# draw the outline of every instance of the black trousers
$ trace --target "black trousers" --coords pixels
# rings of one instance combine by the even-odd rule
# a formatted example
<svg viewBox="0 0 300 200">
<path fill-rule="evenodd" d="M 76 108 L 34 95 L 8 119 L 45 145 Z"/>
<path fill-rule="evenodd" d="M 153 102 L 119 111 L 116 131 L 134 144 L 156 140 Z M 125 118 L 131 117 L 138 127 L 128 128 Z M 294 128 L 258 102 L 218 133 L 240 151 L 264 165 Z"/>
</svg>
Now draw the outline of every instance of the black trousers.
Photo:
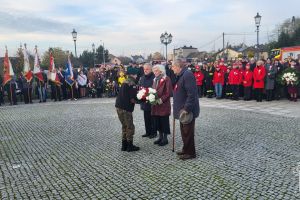
<svg viewBox="0 0 300 200">
<path fill-rule="evenodd" d="M 197 85 L 198 96 L 199 98 L 202 97 L 202 85 Z"/>
<path fill-rule="evenodd" d="M 32 103 L 32 88 L 23 88 L 22 92 L 24 97 L 24 102 L 25 104 Z"/>
<path fill-rule="evenodd" d="M 4 97 L 2 89 L 0 87 L 0 106 L 3 102 L 4 104 L 4 102 L 3 95 Z"/>
<path fill-rule="evenodd" d="M 158 131 L 166 134 L 170 134 L 170 129 L 169 116 L 152 116 L 154 120 L 153 119 L 154 123 L 153 126 L 155 132 Z"/>
<path fill-rule="evenodd" d="M 269 101 L 273 100 L 273 90 L 266 90 L 266 100 Z"/>
<path fill-rule="evenodd" d="M 237 100 L 238 98 L 239 100 L 239 85 L 232 85 L 233 99 Z"/>
<path fill-rule="evenodd" d="M 251 86 L 249 87 L 244 87 L 244 100 L 250 100 L 251 99 L 251 95 L 252 87 Z"/>
<path fill-rule="evenodd" d="M 262 100 L 263 88 L 256 88 L 255 91 L 256 100 L 259 102 L 263 101 Z"/>
<path fill-rule="evenodd" d="M 67 84 L 65 83 L 61 85 L 61 88 L 64 101 L 65 100 L 67 100 Z"/>
<path fill-rule="evenodd" d="M 51 88 L 51 94 L 52 100 L 53 98 L 56 102 L 57 100 L 61 101 L 61 87 L 56 85 L 53 85 Z"/>
<path fill-rule="evenodd" d="M 10 102 L 11 105 L 15 104 L 14 105 L 18 104 L 17 103 L 16 92 L 16 85 L 14 84 L 6 84 L 6 89 L 8 94 L 8 98 Z"/>
<path fill-rule="evenodd" d="M 154 127 L 153 128 L 154 123 L 154 119 L 151 115 L 151 110 L 149 111 L 144 111 L 144 116 L 145 130 L 147 135 L 150 135 L 155 134 Z"/>
</svg>

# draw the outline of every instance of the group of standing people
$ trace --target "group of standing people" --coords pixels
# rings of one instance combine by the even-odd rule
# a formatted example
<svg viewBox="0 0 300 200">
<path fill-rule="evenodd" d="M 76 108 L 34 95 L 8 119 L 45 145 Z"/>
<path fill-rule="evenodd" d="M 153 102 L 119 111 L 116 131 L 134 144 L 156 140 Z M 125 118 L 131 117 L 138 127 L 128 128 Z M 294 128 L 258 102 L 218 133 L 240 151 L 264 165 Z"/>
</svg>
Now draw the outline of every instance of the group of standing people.
<svg viewBox="0 0 300 200">
<path fill-rule="evenodd" d="M 282 63 L 277 60 L 272 60 L 268 58 L 267 60 L 257 60 L 251 59 L 250 62 L 246 61 L 240 61 L 238 60 L 231 63 L 225 63 L 223 59 L 210 63 L 203 62 L 201 65 L 191 66 L 191 69 L 194 73 L 196 79 L 199 97 L 205 96 L 209 98 L 216 97 L 217 99 L 226 98 L 236 100 L 243 98 L 246 102 L 255 98 L 257 102 L 261 102 L 265 97 L 266 101 L 278 100 L 285 96 L 292 101 L 297 101 L 298 92 L 300 89 L 296 84 L 290 83 L 283 85 L 278 80 L 286 70 L 294 69 L 298 74 L 300 71 L 300 67 L 298 62 L 292 59 Z"/>
<path fill-rule="evenodd" d="M 145 133 L 143 137 L 155 138 L 158 134 L 158 139 L 153 143 L 160 146 L 164 146 L 168 144 L 168 136 L 170 133 L 170 126 L 171 104 L 170 99 L 173 95 L 173 114 L 174 120 L 179 119 L 180 123 L 180 127 L 183 144 L 182 151 L 177 152 L 178 157 L 183 160 L 195 158 L 196 156 L 194 137 L 195 125 L 195 119 L 199 116 L 200 110 L 196 82 L 196 80 L 192 72 L 185 67 L 181 60 L 176 60 L 172 63 L 171 68 L 175 76 L 175 81 L 173 82 L 167 74 L 165 65 L 152 65 L 148 63 L 144 64 L 143 69 L 143 74 L 137 83 L 138 71 L 129 68 L 127 71 L 128 77 L 121 86 L 117 97 L 115 106 L 117 111 L 118 117 L 122 125 L 122 145 L 121 150 L 131 152 L 141 149 L 133 144 L 133 137 L 135 130 L 132 113 L 136 102 L 140 104 L 144 115 L 145 129 Z M 156 90 L 158 99 L 154 105 L 144 101 L 140 102 L 137 98 L 137 91 L 145 88 L 152 88 Z"/>
</svg>

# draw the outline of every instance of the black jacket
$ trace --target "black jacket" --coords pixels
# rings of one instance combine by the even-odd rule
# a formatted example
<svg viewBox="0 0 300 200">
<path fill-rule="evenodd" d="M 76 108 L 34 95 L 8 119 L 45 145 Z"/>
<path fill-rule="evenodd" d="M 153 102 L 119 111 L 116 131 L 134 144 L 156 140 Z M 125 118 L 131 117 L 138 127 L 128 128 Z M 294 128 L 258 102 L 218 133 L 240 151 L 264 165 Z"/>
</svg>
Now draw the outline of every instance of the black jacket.
<svg viewBox="0 0 300 200">
<path fill-rule="evenodd" d="M 144 87 L 142 88 L 147 88 L 152 87 L 153 81 L 153 80 L 155 77 L 153 73 L 151 71 L 151 74 L 142 76 L 139 82 L 139 86 Z M 142 102 L 141 105 L 141 109 L 145 111 L 151 111 L 151 105 L 150 103 Z"/>
<path fill-rule="evenodd" d="M 134 79 L 130 77 L 123 82 L 120 89 L 116 100 L 115 107 L 118 108 L 125 110 L 129 112 L 133 112 L 136 98 L 137 92 L 136 84 L 135 83 L 135 79 Z"/>
</svg>

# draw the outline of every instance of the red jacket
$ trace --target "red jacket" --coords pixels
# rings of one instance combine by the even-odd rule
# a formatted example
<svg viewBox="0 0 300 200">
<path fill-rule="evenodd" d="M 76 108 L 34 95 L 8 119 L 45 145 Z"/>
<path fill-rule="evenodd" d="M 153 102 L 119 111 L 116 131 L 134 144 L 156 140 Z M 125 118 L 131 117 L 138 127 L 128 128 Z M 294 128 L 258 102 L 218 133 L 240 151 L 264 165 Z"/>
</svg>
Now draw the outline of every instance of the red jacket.
<svg viewBox="0 0 300 200">
<path fill-rule="evenodd" d="M 240 85 L 242 79 L 241 74 L 239 70 L 240 69 L 232 69 L 229 74 L 228 81 L 230 85 Z"/>
<path fill-rule="evenodd" d="M 172 91 L 172 86 L 171 79 L 168 76 L 161 78 L 159 82 L 156 87 L 157 88 L 152 87 L 157 90 L 157 94 L 160 99 L 161 97 L 161 99 L 163 103 L 159 105 L 152 105 L 151 108 L 151 115 L 158 116 L 169 116 L 171 113 L 171 107 L 170 98 Z M 154 82 L 153 85 L 154 87 Z"/>
<path fill-rule="evenodd" d="M 245 70 L 243 69 L 239 69 L 240 75 L 240 85 L 243 85 L 243 77 Z"/>
<path fill-rule="evenodd" d="M 215 85 L 217 83 L 222 83 L 220 84 L 224 85 L 224 74 L 221 70 L 219 71 L 215 71 L 213 77 L 213 84 Z"/>
<path fill-rule="evenodd" d="M 253 75 L 254 82 L 253 84 L 253 88 L 264 88 L 264 79 L 266 74 L 265 67 L 263 66 L 257 66 L 254 68 Z"/>
<path fill-rule="evenodd" d="M 196 72 L 198 71 L 194 72 L 194 74 L 196 81 L 197 86 L 201 86 L 203 83 L 204 78 L 204 74 L 200 71 Z"/>
<path fill-rule="evenodd" d="M 225 74 L 227 70 L 227 67 L 224 65 L 219 65 L 221 71 Z"/>
<path fill-rule="evenodd" d="M 245 70 L 243 74 L 243 86 L 246 87 L 251 87 L 253 82 L 253 72 L 250 70 Z"/>
</svg>

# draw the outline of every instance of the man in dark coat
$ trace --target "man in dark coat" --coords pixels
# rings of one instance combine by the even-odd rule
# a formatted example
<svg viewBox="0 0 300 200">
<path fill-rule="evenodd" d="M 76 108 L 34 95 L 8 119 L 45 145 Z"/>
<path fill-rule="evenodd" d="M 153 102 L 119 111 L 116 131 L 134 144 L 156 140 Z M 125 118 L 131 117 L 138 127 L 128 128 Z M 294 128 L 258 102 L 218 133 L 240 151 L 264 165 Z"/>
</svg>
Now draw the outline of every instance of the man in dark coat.
<svg viewBox="0 0 300 200">
<path fill-rule="evenodd" d="M 135 83 L 137 75 L 137 71 L 136 70 L 128 69 L 127 72 L 128 78 L 123 82 L 121 86 L 118 94 L 116 100 L 115 106 L 117 111 L 118 117 L 122 125 L 122 146 L 121 150 L 130 152 L 133 151 L 138 151 L 139 147 L 133 145 L 133 136 L 135 132 L 135 127 L 133 123 L 133 118 L 132 113 L 134 109 L 136 98 L 137 92 L 136 83 Z"/>
<path fill-rule="evenodd" d="M 194 137 L 195 125 L 195 119 L 199 116 L 200 110 L 196 82 L 195 78 L 192 72 L 186 68 L 184 66 L 181 60 L 175 60 L 172 65 L 172 69 L 177 76 L 177 81 L 174 87 L 173 96 L 173 114 L 175 119 L 179 119 L 180 115 L 192 113 L 192 120 L 188 123 L 184 123 L 180 122 L 180 126 L 181 134 L 183 142 L 183 148 L 181 152 L 177 152 L 177 156 L 178 154 L 182 160 L 191 159 L 196 157 Z"/>
<path fill-rule="evenodd" d="M 157 132 L 154 131 L 153 126 L 153 118 L 151 115 L 151 105 L 150 103 L 142 102 L 141 105 L 141 110 L 143 110 L 144 114 L 144 118 L 146 133 L 143 135 L 141 136 L 144 137 L 154 138 L 157 136 Z M 148 88 L 152 87 L 154 76 L 154 75 L 152 71 L 152 65 L 148 63 L 147 63 L 143 65 L 144 70 L 144 74 L 140 79 L 139 83 L 140 89 L 144 88 Z"/>
</svg>

